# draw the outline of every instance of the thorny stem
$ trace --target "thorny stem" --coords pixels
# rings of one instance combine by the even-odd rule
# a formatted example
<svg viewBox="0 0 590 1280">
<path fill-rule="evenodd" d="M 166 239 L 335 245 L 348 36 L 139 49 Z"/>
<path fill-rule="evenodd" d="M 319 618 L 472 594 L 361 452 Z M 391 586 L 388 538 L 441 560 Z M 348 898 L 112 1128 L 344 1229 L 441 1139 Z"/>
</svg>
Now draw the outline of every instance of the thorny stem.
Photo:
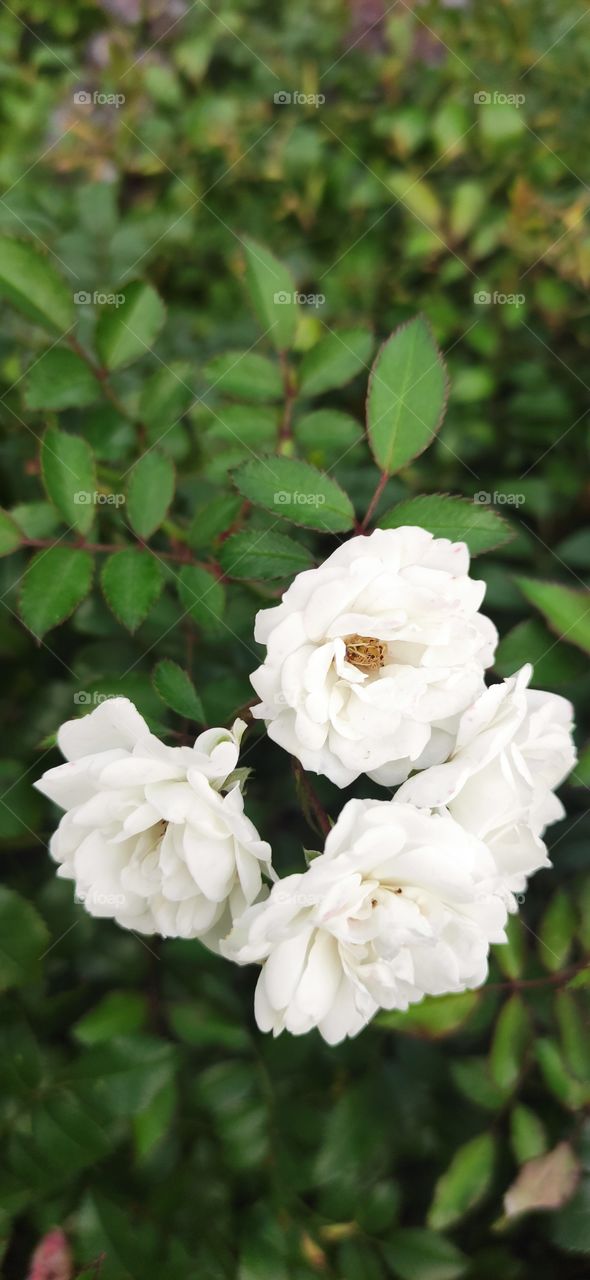
<svg viewBox="0 0 590 1280">
<path fill-rule="evenodd" d="M 292 412 L 297 393 L 297 386 L 285 353 L 281 351 L 279 358 L 284 390 L 284 405 L 283 414 L 279 429 L 279 445 L 292 439 Z"/>
<path fill-rule="evenodd" d="M 29 538 L 23 537 L 20 544 L 37 549 L 47 549 L 58 545 L 68 547 L 72 549 L 81 549 L 96 553 L 114 554 L 127 548 L 123 545 L 92 542 L 88 542 L 81 538 L 75 542 L 65 542 L 59 539 L 53 539 Z M 219 566 L 214 563 L 206 563 L 193 558 L 188 548 L 175 552 L 159 550 L 153 551 L 145 542 L 137 542 L 135 545 L 149 552 L 158 558 L 185 565 L 187 564 L 199 566 L 214 574 L 220 579 L 225 578 Z"/>
</svg>

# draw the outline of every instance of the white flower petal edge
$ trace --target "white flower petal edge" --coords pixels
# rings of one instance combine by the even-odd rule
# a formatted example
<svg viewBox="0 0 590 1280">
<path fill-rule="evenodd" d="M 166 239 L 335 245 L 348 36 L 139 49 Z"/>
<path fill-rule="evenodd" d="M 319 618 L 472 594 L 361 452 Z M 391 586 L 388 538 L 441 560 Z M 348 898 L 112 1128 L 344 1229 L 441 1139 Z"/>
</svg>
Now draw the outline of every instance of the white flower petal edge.
<svg viewBox="0 0 590 1280">
<path fill-rule="evenodd" d="M 256 989 L 255 1014 L 259 1029 L 277 1034 L 285 1029 L 298 1036 L 317 1026 L 324 1039 L 332 1045 L 360 1032 L 379 1008 L 404 1010 L 424 996 L 456 992 L 480 985 L 486 979 L 489 944 L 507 941 L 504 930 L 507 914 L 506 894 L 499 891 L 493 858 L 483 842 L 464 830 L 448 813 L 434 814 L 392 801 L 350 800 L 326 839 L 325 852 L 314 859 L 305 873 L 292 875 L 275 883 L 267 900 L 249 908 L 220 947 L 222 954 L 241 964 L 259 962 L 263 965 Z"/>
<path fill-rule="evenodd" d="M 297 575 L 278 606 L 256 615 L 255 639 L 268 647 L 265 661 L 250 678 L 261 700 L 251 714 L 266 721 L 269 737 L 300 759 L 304 768 L 327 776 L 343 788 L 364 772 L 385 786 L 400 784 L 412 769 L 439 763 L 447 757 L 454 741 L 459 715 L 482 692 L 484 671 L 492 662 L 498 634 L 490 620 L 478 612 L 486 586 L 470 578 L 467 546 L 437 537 L 418 527 L 409 526 L 352 538 L 338 548 L 320 567 Z"/>
<path fill-rule="evenodd" d="M 494 858 L 498 872 L 511 892 L 521 892 L 526 886 L 527 877 L 540 868 L 551 865 L 542 837 L 547 826 L 563 816 L 564 810 L 554 791 L 575 766 L 576 754 L 572 736 L 573 706 L 567 699 L 555 694 L 527 688 L 533 669 L 528 664 L 514 676 L 486 690 L 460 721 L 455 747 L 448 761 L 410 778 L 398 791 L 394 802 L 411 803 L 427 809 L 446 809 L 464 828 L 486 842 Z"/>
<path fill-rule="evenodd" d="M 261 892 L 263 873 L 272 878 L 270 845 L 260 839 L 255 827 L 245 814 L 240 786 L 230 777 L 237 764 L 244 722 L 237 719 L 232 729 L 214 728 L 201 733 L 192 747 L 169 747 L 153 735 L 133 704 L 124 697 L 106 700 L 88 715 L 65 723 L 58 732 L 58 745 L 68 762 L 47 771 L 35 786 L 66 812 L 50 842 L 50 853 L 59 865 L 58 875 L 75 881 L 76 895 L 91 915 L 114 918 L 121 926 L 148 934 L 156 932 L 166 937 L 199 938 L 215 951 L 234 920 Z"/>
</svg>

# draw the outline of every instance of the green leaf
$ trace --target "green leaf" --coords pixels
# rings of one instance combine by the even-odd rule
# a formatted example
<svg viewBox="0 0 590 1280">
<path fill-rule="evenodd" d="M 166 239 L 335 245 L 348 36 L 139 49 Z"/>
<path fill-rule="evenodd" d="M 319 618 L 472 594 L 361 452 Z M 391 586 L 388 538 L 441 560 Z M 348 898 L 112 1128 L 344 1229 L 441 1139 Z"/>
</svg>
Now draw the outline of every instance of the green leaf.
<svg viewBox="0 0 590 1280">
<path fill-rule="evenodd" d="M 469 1264 L 468 1260 L 454 1244 L 432 1231 L 418 1228 L 403 1228 L 392 1233 L 383 1247 L 383 1251 L 394 1275 L 401 1280 L 457 1280 L 464 1275 Z"/>
<path fill-rule="evenodd" d="M 127 548 L 109 557 L 104 563 L 101 574 L 101 584 L 104 596 L 112 612 L 129 631 L 134 632 L 147 616 L 158 598 L 162 589 L 163 577 L 160 563 L 149 553 Z"/>
<path fill-rule="evenodd" d="M 173 1082 L 168 1082 L 155 1096 L 147 1107 L 138 1115 L 133 1118 L 133 1126 L 136 1152 L 140 1158 L 145 1158 L 168 1134 L 173 1120 L 177 1102 L 177 1088 Z"/>
<path fill-rule="evenodd" d="M 312 347 L 304 356 L 300 371 L 300 390 L 303 395 L 312 396 L 343 386 L 350 381 L 363 369 L 367 369 L 374 343 L 373 335 L 369 331 L 359 328 L 353 328 L 327 333 L 316 346 Z"/>
<path fill-rule="evenodd" d="M 32 410 L 61 410 L 73 407 L 80 408 L 90 405 L 101 399 L 101 390 L 98 382 L 86 363 L 74 352 L 66 348 L 55 347 L 40 357 L 27 372 L 24 397 L 27 407 Z"/>
<path fill-rule="evenodd" d="M 451 1072 L 453 1080 L 457 1088 L 476 1105 L 488 1110 L 495 1110 L 504 1105 L 506 1094 L 492 1079 L 490 1075 L 488 1060 L 484 1057 L 470 1057 L 458 1059 L 451 1063 Z"/>
<path fill-rule="evenodd" d="M 165 321 L 165 307 L 155 289 L 150 285 L 140 281 L 136 281 L 124 286 L 124 302 L 117 306 L 105 306 L 100 313 L 96 333 L 97 348 L 102 362 L 110 370 L 118 369 L 145 355 L 151 348 Z"/>
<path fill-rule="evenodd" d="M 532 1026 L 527 1006 L 518 994 L 514 994 L 504 1003 L 497 1022 L 492 1043 L 490 1057 L 490 1071 L 493 1080 L 502 1091 L 510 1091 L 515 1087 L 522 1073 L 526 1052 L 532 1037 Z"/>
<path fill-rule="evenodd" d="M 586 1254 L 590 1253 L 590 1177 L 583 1178 L 577 1191 L 571 1200 L 561 1209 L 552 1216 L 550 1230 L 551 1239 L 558 1248 L 568 1251 L 577 1252 Z"/>
<path fill-rule="evenodd" d="M 91 448 L 83 438 L 60 431 L 50 426 L 43 437 L 41 452 L 41 466 L 44 483 L 49 497 L 68 525 L 86 534 L 93 522 L 95 510 L 96 478 L 94 458 Z"/>
<path fill-rule="evenodd" d="M 27 318 L 53 333 L 62 334 L 74 325 L 75 315 L 72 292 L 50 261 L 27 243 L 5 237 L 0 237 L 0 294 L 20 310 Z"/>
<path fill-rule="evenodd" d="M 187 565 L 182 568 L 178 581 L 178 593 L 182 606 L 205 632 L 212 635 L 218 635 L 225 606 L 225 594 L 223 586 L 213 573 L 199 566 Z"/>
<path fill-rule="evenodd" d="M 221 493 L 199 507 L 195 512 L 188 531 L 187 538 L 189 544 L 192 548 L 199 549 L 207 547 L 222 533 L 227 531 L 231 527 L 242 507 L 242 499 L 234 493 Z"/>
<path fill-rule="evenodd" d="M 267 458 L 248 461 L 232 474 L 239 491 L 252 502 L 296 524 L 326 532 L 348 531 L 354 523 L 354 511 L 349 498 L 334 480 L 306 463 L 290 459 L 268 456 Z"/>
<path fill-rule="evenodd" d="M 212 385 L 208 390 L 214 389 L 218 392 L 256 402 L 279 401 L 283 396 L 283 382 L 279 366 L 266 357 L 255 352 L 230 351 L 213 357 L 205 366 L 204 373 Z"/>
<path fill-rule="evenodd" d="M 159 527 L 165 518 L 174 496 L 175 480 L 175 470 L 171 459 L 155 449 L 151 449 L 140 458 L 133 468 L 129 479 L 127 499 L 127 512 L 130 525 L 139 537 L 147 541 Z"/>
<path fill-rule="evenodd" d="M 17 504 L 12 510 L 10 515 L 27 538 L 50 538 L 59 529 L 60 521 L 54 506 L 47 501 Z"/>
<path fill-rule="evenodd" d="M 393 474 L 425 450 L 441 427 L 448 393 L 448 381 L 443 361 L 428 324 L 421 316 L 395 331 L 377 354 L 370 377 L 367 404 L 367 425 L 370 444 L 377 464 L 384 473 Z"/>
<path fill-rule="evenodd" d="M 20 600 L 20 615 L 26 626 L 36 635 L 40 637 L 48 630 L 66 620 L 88 594 L 92 582 L 93 564 L 91 555 L 86 551 L 60 546 L 38 552 L 32 559 L 24 577 Z"/>
<path fill-rule="evenodd" d="M 41 974 L 41 959 L 50 942 L 50 935 L 44 922 L 31 904 L 11 889 L 0 885 L 0 991 L 37 981 Z"/>
<path fill-rule="evenodd" d="M 540 922 L 538 954 L 543 966 L 551 972 L 558 972 L 567 960 L 573 944 L 576 928 L 576 914 L 570 898 L 564 890 L 559 889 L 552 898 Z"/>
<path fill-rule="evenodd" d="M 466 991 L 461 993 L 425 998 L 404 1012 L 392 1011 L 380 1011 L 375 1020 L 375 1025 L 382 1028 L 400 1031 L 426 1039 L 438 1039 L 451 1034 L 458 1030 L 470 1017 L 479 1003 L 480 993 L 475 991 Z"/>
<path fill-rule="evenodd" d="M 587 1084 L 582 1083 L 569 1073 L 559 1047 L 553 1040 L 545 1037 L 538 1039 L 535 1046 L 537 1059 L 543 1077 L 548 1088 L 567 1109 L 578 1110 L 587 1106 L 590 1101 L 590 1089 Z"/>
<path fill-rule="evenodd" d="M 521 976 L 526 960 L 526 941 L 524 927 L 519 915 L 510 915 L 506 927 L 507 943 L 495 945 L 492 949 L 495 960 L 504 975 L 510 979 L 515 979 Z"/>
<path fill-rule="evenodd" d="M 556 640 L 539 619 L 529 619 L 520 623 L 501 639 L 496 651 L 494 667 L 501 676 L 511 676 L 527 662 L 532 662 L 534 669 L 531 686 L 547 689 L 574 681 L 585 673 L 587 664 L 585 658 L 567 644 Z"/>
<path fill-rule="evenodd" d="M 328 461 L 340 461 L 352 453 L 354 446 L 363 443 L 363 432 L 357 421 L 349 414 L 334 409 L 320 409 L 298 418 L 294 425 L 294 436 L 300 451 L 314 464 L 321 467 Z"/>
<path fill-rule="evenodd" d="M 162 437 L 162 447 L 166 448 L 166 436 L 169 428 L 176 424 L 194 400 L 194 395 L 187 380 L 191 372 L 189 364 L 172 363 L 165 366 L 159 366 L 151 376 L 144 381 L 139 402 L 139 417 L 148 429 L 148 437 L 154 444 L 158 443 L 158 437 Z"/>
<path fill-rule="evenodd" d="M 460 1220 L 483 1199 L 487 1192 L 492 1179 L 495 1155 L 495 1144 L 491 1133 L 482 1133 L 460 1147 L 456 1152 L 448 1168 L 437 1181 L 432 1204 L 428 1216 L 428 1225 L 434 1229 L 444 1229 Z"/>
<path fill-rule="evenodd" d="M 416 525 L 429 531 L 436 537 L 465 542 L 473 556 L 486 552 L 510 540 L 514 535 L 505 520 L 490 507 L 479 505 L 468 499 L 449 495 L 434 494 L 421 496 L 401 502 L 380 517 L 378 523 L 381 528 L 396 528 L 406 525 Z"/>
<path fill-rule="evenodd" d="M 567 1068 L 581 1081 L 590 1081 L 590 1033 L 586 1006 L 582 1014 L 581 1002 L 585 999 L 583 992 L 576 995 L 569 991 L 556 992 L 554 1004 L 560 1035 L 561 1044 Z"/>
<path fill-rule="evenodd" d="M 131 1033 L 142 1030 L 148 1014 L 147 997 L 137 992 L 118 990 L 109 993 L 74 1025 L 72 1032 L 76 1040 L 87 1046 L 108 1042 L 115 1036 Z"/>
<path fill-rule="evenodd" d="M 190 720 L 195 720 L 200 723 L 205 723 L 205 716 L 201 701 L 190 677 L 178 664 L 169 659 L 163 659 L 156 666 L 152 674 L 152 681 L 157 692 L 164 702 L 168 706 L 178 714 Z"/>
<path fill-rule="evenodd" d="M 545 1130 L 542 1122 L 536 1114 L 528 1107 L 519 1102 L 511 1111 L 510 1122 L 511 1145 L 518 1164 L 522 1164 L 544 1153 L 547 1146 Z"/>
<path fill-rule="evenodd" d="M 551 630 L 562 639 L 581 648 L 586 653 L 590 653 L 590 592 L 579 591 L 556 583 L 544 582 L 526 578 L 517 578 L 516 582 L 529 602 L 539 609 L 544 616 Z"/>
<path fill-rule="evenodd" d="M 16 550 L 22 544 L 22 534 L 18 526 L 10 515 L 2 509 L 0 509 L 0 557 L 10 554 Z"/>
<path fill-rule="evenodd" d="M 241 579 L 261 579 L 284 578 L 310 568 L 314 562 L 309 550 L 287 536 L 270 531 L 244 532 L 231 535 L 222 545 L 219 552 L 219 560 L 222 568 L 229 577 Z"/>
<path fill-rule="evenodd" d="M 108 1043 L 95 1045 L 87 1049 L 77 1061 L 69 1064 L 67 1078 L 78 1086 L 90 1086 L 91 1093 L 108 1114 L 115 1116 L 131 1116 L 142 1111 L 174 1076 L 176 1059 L 174 1047 L 169 1043 L 136 1033 L 132 1036 L 127 1035 L 112 1038 Z"/>
<path fill-rule="evenodd" d="M 578 761 L 569 779 L 570 785 L 577 786 L 590 787 L 590 745 L 587 745 L 580 753 Z"/>
<path fill-rule="evenodd" d="M 257 242 L 248 238 L 244 241 L 246 253 L 246 283 L 259 319 L 273 346 L 280 352 L 291 348 L 295 334 L 298 317 L 298 308 L 294 281 L 288 268 Z"/>
</svg>

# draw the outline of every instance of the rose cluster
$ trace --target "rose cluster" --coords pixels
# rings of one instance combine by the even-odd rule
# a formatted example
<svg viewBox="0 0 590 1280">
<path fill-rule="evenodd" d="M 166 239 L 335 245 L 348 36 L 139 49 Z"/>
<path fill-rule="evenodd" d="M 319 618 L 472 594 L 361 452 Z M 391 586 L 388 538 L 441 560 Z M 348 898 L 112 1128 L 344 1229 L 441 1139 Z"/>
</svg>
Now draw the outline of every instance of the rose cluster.
<svg viewBox="0 0 590 1280">
<path fill-rule="evenodd" d="M 529 689 L 530 665 L 506 681 L 485 687 L 485 670 L 492 664 L 498 636 L 491 621 L 479 612 L 486 586 L 470 577 L 467 547 L 411 526 L 352 538 L 317 568 L 298 574 L 278 606 L 258 613 L 254 637 L 266 647 L 266 660 L 250 678 L 261 701 L 251 714 L 265 722 L 268 735 L 310 769 L 344 788 L 364 773 L 386 789 L 385 799 L 349 799 L 307 870 L 277 880 L 269 848 L 244 812 L 243 771 L 237 768 L 243 722 L 202 733 L 191 748 L 161 744 L 128 699 L 110 698 L 85 717 L 62 725 L 57 741 L 68 762 L 46 772 L 36 786 L 66 811 L 49 847 L 62 876 L 71 879 L 87 910 L 140 932 L 199 939 L 238 964 L 261 965 L 254 1003 L 259 1028 L 301 1034 L 315 1027 L 331 1045 L 359 1032 L 380 1008 L 404 1010 L 424 996 L 463 991 L 485 982 L 490 944 L 505 941 L 505 924 L 531 874 L 550 863 L 543 838 L 546 827 L 564 814 L 555 790 L 575 765 L 571 703 L 557 695 Z"/>
</svg>

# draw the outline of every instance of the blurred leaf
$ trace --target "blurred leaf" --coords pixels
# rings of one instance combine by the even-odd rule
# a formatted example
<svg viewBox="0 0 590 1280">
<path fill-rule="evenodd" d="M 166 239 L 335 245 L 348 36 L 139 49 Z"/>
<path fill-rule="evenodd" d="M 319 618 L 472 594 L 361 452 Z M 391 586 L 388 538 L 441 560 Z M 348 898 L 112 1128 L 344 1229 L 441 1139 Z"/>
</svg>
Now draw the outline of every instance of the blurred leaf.
<svg viewBox="0 0 590 1280">
<path fill-rule="evenodd" d="M 207 364 L 203 372 L 217 392 L 257 402 L 281 400 L 284 394 L 281 372 L 277 364 L 254 351 L 231 351 L 212 358 Z"/>
<path fill-rule="evenodd" d="M 545 1152 L 547 1144 L 544 1126 L 538 1116 L 528 1107 L 519 1102 L 512 1110 L 510 1118 L 511 1142 L 515 1157 L 520 1165 L 541 1155 Z"/>
<path fill-rule="evenodd" d="M 109 993 L 74 1025 L 72 1033 L 79 1042 L 88 1046 L 107 1042 L 114 1036 L 129 1034 L 142 1029 L 145 1023 L 148 1011 L 146 997 L 138 992 L 118 990 Z"/>
<path fill-rule="evenodd" d="M 367 370 L 374 344 L 373 334 L 366 330 L 356 328 L 328 332 L 321 338 L 320 342 L 306 353 L 301 364 L 299 380 L 301 393 L 306 396 L 314 396 L 345 385 L 363 370 Z"/>
<path fill-rule="evenodd" d="M 495 1145 L 492 1135 L 484 1132 L 458 1148 L 448 1168 L 437 1181 L 432 1204 L 428 1214 L 428 1225 L 435 1230 L 443 1229 L 458 1221 L 484 1198 L 491 1183 L 495 1158 Z"/>
<path fill-rule="evenodd" d="M 526 961 L 526 940 L 525 929 L 522 921 L 518 914 L 509 916 L 506 927 L 507 943 L 497 945 L 493 947 L 493 954 L 496 962 L 504 975 L 510 979 L 516 979 L 522 975 Z"/>
<path fill-rule="evenodd" d="M 526 1005 L 518 994 L 514 994 L 504 1003 L 496 1024 L 490 1054 L 490 1068 L 492 1079 L 502 1091 L 509 1091 L 515 1087 L 523 1070 L 526 1052 L 532 1037 L 532 1028 L 530 1016 Z"/>
<path fill-rule="evenodd" d="M 93 571 L 92 557 L 85 551 L 62 546 L 57 546 L 38 552 L 32 559 L 24 576 L 20 599 L 20 614 L 25 625 L 36 635 L 40 637 L 48 630 L 58 625 L 71 615 L 90 590 Z"/>
<path fill-rule="evenodd" d="M 544 1037 L 538 1039 L 535 1046 L 538 1063 L 547 1086 L 563 1105 L 569 1109 L 576 1110 L 580 1109 L 587 1105 L 590 1100 L 590 1089 L 588 1085 L 584 1085 L 568 1073 L 566 1066 L 557 1044 L 548 1038 Z"/>
<path fill-rule="evenodd" d="M 170 428 L 177 422 L 194 400 L 192 391 L 186 380 L 190 375 L 190 366 L 172 363 L 165 366 L 159 366 L 151 376 L 144 381 L 139 402 L 139 417 L 148 429 L 148 437 L 152 443 L 157 444 L 165 451 Z"/>
<path fill-rule="evenodd" d="M 41 465 L 44 482 L 49 497 L 68 525 L 85 534 L 93 523 L 95 511 L 94 503 L 97 484 L 94 460 L 91 448 L 83 438 L 65 433 L 55 428 L 48 428 L 43 438 L 41 452 Z"/>
<path fill-rule="evenodd" d="M 256 241 L 246 237 L 244 243 L 246 258 L 246 283 L 263 330 L 276 350 L 280 352 L 289 349 L 293 343 L 298 315 L 298 308 L 294 282 L 288 268 Z"/>
<path fill-rule="evenodd" d="M 112 1037 L 107 1044 L 98 1043 L 89 1048 L 68 1068 L 68 1082 L 79 1086 L 83 1084 L 91 1087 L 90 1093 L 107 1113 L 114 1116 L 129 1116 L 137 1114 L 150 1104 L 158 1092 L 174 1078 L 176 1060 L 174 1047 L 167 1042 L 136 1033 L 132 1035 Z"/>
<path fill-rule="evenodd" d="M 590 593 L 580 591 L 554 583 L 542 582 L 527 578 L 518 578 L 517 582 L 527 599 L 542 612 L 550 628 L 559 636 L 571 644 L 577 645 L 586 653 L 590 653 Z"/>
<path fill-rule="evenodd" d="M 375 1025 L 382 1028 L 400 1031 L 428 1039 L 437 1039 L 452 1034 L 465 1024 L 478 1006 L 481 993 L 474 991 L 466 991 L 462 993 L 431 997 L 427 996 L 404 1012 L 392 1011 L 382 1011 L 377 1014 Z"/>
<path fill-rule="evenodd" d="M 567 1205 L 553 1216 L 550 1229 L 551 1240 L 557 1246 L 568 1251 L 584 1253 L 590 1253 L 590 1177 L 584 1177 L 581 1182 L 577 1192 Z"/>
<path fill-rule="evenodd" d="M 534 687 L 551 688 L 574 680 L 586 672 L 586 659 L 568 645 L 556 640 L 540 621 L 530 619 L 520 623 L 500 639 L 495 658 L 494 667 L 501 676 L 511 676 L 527 662 L 532 662 L 534 669 L 532 683 Z"/>
<path fill-rule="evenodd" d="M 219 560 L 224 573 L 233 578 L 246 579 L 263 579 L 284 578 L 312 567 L 314 562 L 311 554 L 305 547 L 282 534 L 269 530 L 260 532 L 247 532 L 232 534 L 222 545 L 219 552 Z"/>
<path fill-rule="evenodd" d="M 491 1075 L 487 1058 L 483 1057 L 467 1057 L 451 1063 L 451 1073 L 456 1086 L 472 1103 L 485 1109 L 496 1110 L 504 1105 L 506 1098 L 506 1091 L 495 1082 Z"/>
<path fill-rule="evenodd" d="M 234 473 L 233 477 L 238 490 L 252 502 L 265 508 L 276 516 L 282 516 L 293 523 L 327 532 L 347 531 L 354 523 L 354 512 L 349 498 L 333 479 L 304 462 L 271 456 L 264 459 L 248 461 Z"/>
<path fill-rule="evenodd" d="M 242 507 L 242 499 L 234 493 L 221 493 L 199 507 L 195 512 L 187 535 L 189 545 L 195 549 L 207 548 L 215 538 L 230 528 L 236 519 Z"/>
<path fill-rule="evenodd" d="M 162 1087 L 149 1104 L 137 1115 L 133 1119 L 134 1138 L 136 1151 L 140 1158 L 144 1158 L 150 1154 L 154 1147 L 167 1136 L 173 1119 L 177 1101 L 177 1091 L 174 1083 L 170 1081 Z"/>
<path fill-rule="evenodd" d="M 369 439 L 377 465 L 388 474 L 396 473 L 429 445 L 442 424 L 448 392 L 447 377 L 443 360 L 426 321 L 419 317 L 395 331 L 377 354 L 370 377 L 367 404 L 367 420 Z"/>
<path fill-rule="evenodd" d="M 101 311 L 97 325 L 96 338 L 100 358 L 108 369 L 115 370 L 145 355 L 152 347 L 165 321 L 165 307 L 155 289 L 150 285 L 140 281 L 135 281 L 124 286 L 124 301 L 118 305 L 106 305 Z"/>
<path fill-rule="evenodd" d="M 363 433 L 361 427 L 351 415 L 338 410 L 328 409 L 321 409 L 304 415 L 297 419 L 294 425 L 294 436 L 299 448 L 311 462 L 319 466 L 324 466 L 327 459 L 339 461 L 352 452 L 353 447 L 363 441 Z"/>
<path fill-rule="evenodd" d="M 93 404 L 101 398 L 100 385 L 87 365 L 77 354 L 66 348 L 56 347 L 51 349 L 35 362 L 28 370 L 25 387 L 25 403 L 29 409 L 61 410 L 73 407 L 83 407 Z"/>
<path fill-rule="evenodd" d="M 538 955 L 544 967 L 551 972 L 558 972 L 567 961 L 572 947 L 576 929 L 576 917 L 574 907 L 568 894 L 563 889 L 558 889 L 546 909 L 539 925 L 539 936 Z"/>
<path fill-rule="evenodd" d="M 473 556 L 496 547 L 509 540 L 513 535 L 507 523 L 492 508 L 479 505 L 465 498 L 436 494 L 417 497 L 398 504 L 379 518 L 378 525 L 383 528 L 396 528 L 406 525 L 415 525 L 428 530 L 436 537 L 465 542 Z"/>
<path fill-rule="evenodd" d="M 12 516 L 0 508 L 0 556 L 4 556 L 10 554 L 20 546 L 22 541 L 22 534 Z"/>
<path fill-rule="evenodd" d="M 183 608 L 203 630 L 207 634 L 219 634 L 221 621 L 225 607 L 225 593 L 223 585 L 212 572 L 195 565 L 187 565 L 182 568 L 177 580 L 178 593 Z"/>
<path fill-rule="evenodd" d="M 41 958 L 49 944 L 50 936 L 45 924 L 32 905 L 11 889 L 0 885 L 0 991 L 39 980 L 41 972 Z"/>
<path fill-rule="evenodd" d="M 394 1275 L 401 1280 L 457 1280 L 464 1275 L 469 1264 L 468 1260 L 455 1245 L 434 1231 L 416 1228 L 406 1228 L 394 1232 L 384 1246 L 383 1251 Z"/>
<path fill-rule="evenodd" d="M 173 464 L 168 457 L 152 448 L 140 457 L 133 469 L 128 482 L 127 513 L 132 530 L 141 538 L 147 540 L 159 527 L 165 518 L 174 495 L 175 473 Z"/>
<path fill-rule="evenodd" d="M 590 1027 L 588 1015 L 588 1002 L 582 991 L 577 995 L 563 989 L 555 994 L 555 1010 L 560 1033 L 561 1044 L 567 1068 L 581 1081 L 590 1081 Z M 584 1012 L 582 1012 L 582 1001 L 584 1001 Z"/>
<path fill-rule="evenodd" d="M 163 585 L 162 571 L 159 562 L 152 555 L 131 548 L 127 548 L 107 558 L 103 566 L 101 574 L 101 582 L 103 593 L 112 612 L 129 631 L 134 632 L 148 615 L 159 596 Z"/>
<path fill-rule="evenodd" d="M 529 1161 L 522 1166 L 515 1181 L 504 1195 L 504 1209 L 509 1218 L 534 1210 L 559 1208 L 571 1198 L 579 1180 L 580 1166 L 570 1145 L 562 1141 L 551 1151 Z"/>
<path fill-rule="evenodd" d="M 152 676 L 154 686 L 158 694 L 167 705 L 178 714 L 190 720 L 194 720 L 204 724 L 205 716 L 201 701 L 190 677 L 179 665 L 169 659 L 162 659 L 155 667 Z"/>
<path fill-rule="evenodd" d="M 0 294 L 16 307 L 29 319 L 53 333 L 63 334 L 73 327 L 75 316 L 72 293 L 49 259 L 41 254 L 29 244 L 22 241 L 0 237 Z"/>
</svg>

